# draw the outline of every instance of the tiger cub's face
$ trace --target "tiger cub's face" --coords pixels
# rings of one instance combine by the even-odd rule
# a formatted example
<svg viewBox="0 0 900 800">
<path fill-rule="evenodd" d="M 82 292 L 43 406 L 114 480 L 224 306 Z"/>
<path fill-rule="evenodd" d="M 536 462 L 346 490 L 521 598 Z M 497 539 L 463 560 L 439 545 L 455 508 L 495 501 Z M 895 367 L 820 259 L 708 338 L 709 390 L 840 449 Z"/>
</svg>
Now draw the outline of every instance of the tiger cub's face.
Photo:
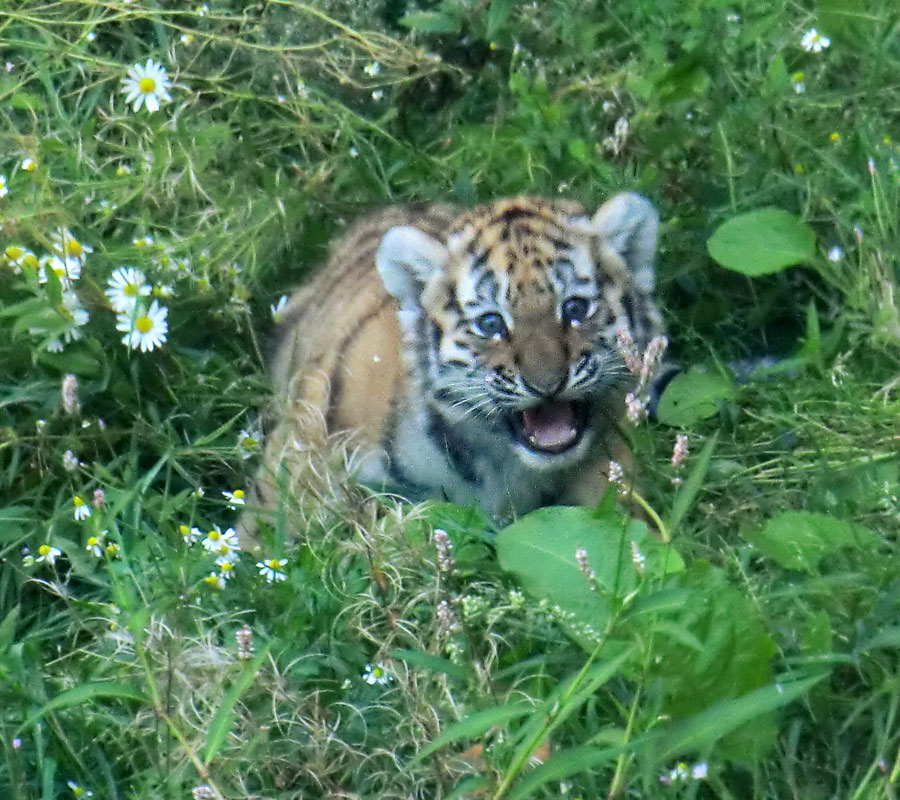
<svg viewBox="0 0 900 800">
<path fill-rule="evenodd" d="M 392 228 L 383 237 L 376 260 L 384 284 L 400 305 L 399 316 L 415 379 L 431 406 L 450 424 L 480 423 L 505 442 L 532 468 L 554 468 L 574 463 L 585 454 L 598 433 L 612 430 L 621 413 L 621 399 L 629 377 L 616 343 L 617 327 L 626 325 L 640 348 L 660 329 L 660 317 L 653 300 L 653 263 L 658 218 L 649 202 L 635 194 L 622 194 L 613 198 L 591 217 L 577 204 L 526 198 L 498 201 L 461 215 L 441 240 L 409 225 Z"/>
</svg>

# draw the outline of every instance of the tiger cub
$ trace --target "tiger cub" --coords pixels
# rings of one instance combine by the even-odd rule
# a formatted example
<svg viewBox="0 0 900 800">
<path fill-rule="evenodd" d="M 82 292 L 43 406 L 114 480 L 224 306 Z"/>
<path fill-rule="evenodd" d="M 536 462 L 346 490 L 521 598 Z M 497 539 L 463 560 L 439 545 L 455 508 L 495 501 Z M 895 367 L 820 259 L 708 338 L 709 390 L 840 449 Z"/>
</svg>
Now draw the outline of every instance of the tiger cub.
<svg viewBox="0 0 900 800">
<path fill-rule="evenodd" d="M 627 450 L 618 433 L 624 396 L 632 381 L 616 343 L 617 327 L 626 325 L 640 350 L 661 330 L 661 318 L 654 300 L 654 258 L 659 218 L 649 200 L 625 192 L 612 198 L 591 216 L 574 202 L 527 197 L 503 199 L 465 211 L 446 205 L 392 207 L 361 220 L 340 239 L 325 268 L 294 295 L 284 313 L 272 369 L 276 389 L 284 403 L 281 420 L 268 439 L 259 502 L 272 508 L 277 502 L 276 475 L 280 469 L 292 470 L 292 455 L 304 446 L 297 438 L 316 437 L 307 420 L 317 417 L 327 432 L 354 431 L 361 455 L 357 465 L 359 481 L 416 500 L 435 498 L 480 505 L 497 519 L 508 519 L 546 504 L 595 504 L 603 493 L 610 459 L 627 460 Z"/>
</svg>

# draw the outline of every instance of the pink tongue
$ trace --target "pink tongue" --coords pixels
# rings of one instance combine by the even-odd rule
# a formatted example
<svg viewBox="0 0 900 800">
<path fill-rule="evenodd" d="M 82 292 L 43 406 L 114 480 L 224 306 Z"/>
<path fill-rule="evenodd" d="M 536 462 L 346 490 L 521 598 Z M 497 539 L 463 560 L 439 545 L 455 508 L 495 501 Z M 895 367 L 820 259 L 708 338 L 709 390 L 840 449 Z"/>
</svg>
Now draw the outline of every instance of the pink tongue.
<svg viewBox="0 0 900 800">
<path fill-rule="evenodd" d="M 574 411 L 570 403 L 546 403 L 542 405 L 522 411 L 522 424 L 525 435 L 533 445 L 545 449 L 553 449 L 562 447 L 571 442 L 577 434 Z"/>
</svg>

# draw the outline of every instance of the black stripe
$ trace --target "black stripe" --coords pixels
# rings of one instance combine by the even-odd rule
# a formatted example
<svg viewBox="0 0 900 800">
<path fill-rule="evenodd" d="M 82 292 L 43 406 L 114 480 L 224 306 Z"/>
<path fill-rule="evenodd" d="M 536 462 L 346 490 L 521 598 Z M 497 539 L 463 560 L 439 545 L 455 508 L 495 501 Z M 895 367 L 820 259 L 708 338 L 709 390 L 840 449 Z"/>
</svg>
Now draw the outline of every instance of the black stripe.
<svg viewBox="0 0 900 800">
<path fill-rule="evenodd" d="M 475 469 L 468 444 L 456 432 L 451 425 L 432 408 L 428 408 L 428 433 L 442 448 L 451 464 L 464 480 L 475 485 L 481 485 L 482 480 Z"/>
</svg>

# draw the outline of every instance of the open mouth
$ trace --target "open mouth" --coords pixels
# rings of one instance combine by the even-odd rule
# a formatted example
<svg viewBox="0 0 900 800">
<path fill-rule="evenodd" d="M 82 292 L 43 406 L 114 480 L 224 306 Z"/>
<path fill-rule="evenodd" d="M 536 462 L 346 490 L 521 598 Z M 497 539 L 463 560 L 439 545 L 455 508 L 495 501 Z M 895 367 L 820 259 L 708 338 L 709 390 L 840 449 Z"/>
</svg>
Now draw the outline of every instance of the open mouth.
<svg viewBox="0 0 900 800">
<path fill-rule="evenodd" d="M 547 402 L 512 414 L 508 418 L 509 424 L 515 439 L 529 449 L 536 452 L 551 454 L 563 453 L 575 447 L 580 441 L 587 426 L 587 404 L 575 402 Z"/>
</svg>

